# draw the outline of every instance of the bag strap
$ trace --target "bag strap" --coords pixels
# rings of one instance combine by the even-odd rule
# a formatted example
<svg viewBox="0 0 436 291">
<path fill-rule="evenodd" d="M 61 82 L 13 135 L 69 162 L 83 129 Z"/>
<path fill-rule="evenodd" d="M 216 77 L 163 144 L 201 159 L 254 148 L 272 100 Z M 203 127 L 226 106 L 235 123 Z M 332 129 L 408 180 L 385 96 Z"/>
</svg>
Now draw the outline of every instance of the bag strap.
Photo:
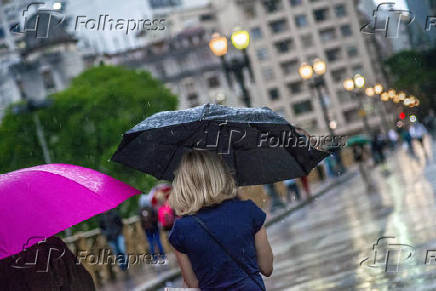
<svg viewBox="0 0 436 291">
<path fill-rule="evenodd" d="M 266 289 L 256 280 L 255 279 L 249 271 L 246 265 L 244 264 L 229 252 L 227 249 L 216 237 L 209 229 L 206 225 L 200 218 L 195 215 L 191 215 L 199 224 L 209 235 L 222 249 L 240 268 L 241 269 L 253 280 L 260 289 L 261 290 L 266 291 Z"/>
</svg>

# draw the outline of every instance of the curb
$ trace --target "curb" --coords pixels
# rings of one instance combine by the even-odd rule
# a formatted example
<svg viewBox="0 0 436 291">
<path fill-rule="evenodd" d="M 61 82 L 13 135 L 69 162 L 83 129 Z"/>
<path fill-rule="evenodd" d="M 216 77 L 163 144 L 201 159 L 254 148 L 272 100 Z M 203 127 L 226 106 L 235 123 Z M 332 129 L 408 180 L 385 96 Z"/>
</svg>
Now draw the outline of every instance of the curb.
<svg viewBox="0 0 436 291">
<path fill-rule="evenodd" d="M 353 178 L 358 174 L 357 170 L 350 170 L 346 173 L 332 181 L 312 196 L 312 199 L 304 201 L 288 209 L 284 210 L 270 219 L 265 223 L 265 227 L 272 225 L 297 210 L 309 204 L 314 202 L 316 198 L 320 197 L 335 187 Z M 136 291 L 141 291 L 156 290 L 159 288 L 164 287 L 166 282 L 173 280 L 181 276 L 181 272 L 179 268 L 176 270 L 172 270 L 167 272 L 161 277 L 150 281 L 139 286 L 134 289 Z"/>
</svg>

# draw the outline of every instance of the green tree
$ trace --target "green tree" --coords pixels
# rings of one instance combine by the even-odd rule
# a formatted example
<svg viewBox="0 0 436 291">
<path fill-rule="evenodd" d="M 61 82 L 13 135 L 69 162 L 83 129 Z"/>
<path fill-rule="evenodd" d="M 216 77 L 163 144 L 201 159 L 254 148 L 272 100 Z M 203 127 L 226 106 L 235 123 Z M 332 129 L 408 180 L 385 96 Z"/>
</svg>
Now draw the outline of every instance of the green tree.
<svg viewBox="0 0 436 291">
<path fill-rule="evenodd" d="M 425 51 L 404 51 L 394 55 L 385 62 L 389 73 L 392 78 L 393 82 L 392 86 L 397 89 L 405 91 L 408 95 L 414 95 L 420 99 L 421 103 L 419 110 L 419 114 L 427 114 L 430 109 L 436 110 L 435 93 L 436 95 L 436 49 Z"/>
<path fill-rule="evenodd" d="M 67 89 L 50 96 L 54 102 L 50 107 L 37 112 L 43 126 L 53 163 L 67 163 L 95 169 L 127 183 L 139 189 L 146 191 L 152 187 L 156 182 L 154 178 L 124 166 L 109 161 L 122 138 L 122 133 L 147 117 L 159 111 L 177 109 L 177 98 L 160 82 L 152 77 L 149 72 L 139 71 L 134 71 L 119 67 L 107 66 L 93 67 L 72 80 L 71 86 Z M 31 113 L 15 114 L 9 107 L 3 119 L 0 128 L 0 172 L 7 172 L 44 163 L 43 154 L 38 142 Z M 138 196 L 134 196 L 120 207 L 121 213 L 124 217 L 136 212 Z M 91 220 L 89 224 L 81 224 L 80 228 L 90 228 L 95 226 L 95 220 Z"/>
</svg>

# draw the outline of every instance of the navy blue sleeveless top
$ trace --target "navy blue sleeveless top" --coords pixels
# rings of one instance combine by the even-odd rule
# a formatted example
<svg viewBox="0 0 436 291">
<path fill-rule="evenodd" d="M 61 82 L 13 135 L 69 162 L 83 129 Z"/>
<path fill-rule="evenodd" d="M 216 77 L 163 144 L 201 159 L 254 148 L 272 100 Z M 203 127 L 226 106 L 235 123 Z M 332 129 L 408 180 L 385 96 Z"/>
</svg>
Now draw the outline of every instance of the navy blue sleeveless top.
<svg viewBox="0 0 436 291">
<path fill-rule="evenodd" d="M 169 243 L 178 251 L 188 255 L 201 290 L 259 290 L 258 286 L 221 248 L 189 214 L 176 220 L 169 236 Z M 256 232 L 260 230 L 266 218 L 266 214 L 251 200 L 241 200 L 237 197 L 225 201 L 216 206 L 203 208 L 196 214 L 207 226 L 232 255 L 236 257 L 247 266 L 255 279 L 262 285 L 264 284 L 259 272 L 257 263 L 254 236 Z"/>
</svg>

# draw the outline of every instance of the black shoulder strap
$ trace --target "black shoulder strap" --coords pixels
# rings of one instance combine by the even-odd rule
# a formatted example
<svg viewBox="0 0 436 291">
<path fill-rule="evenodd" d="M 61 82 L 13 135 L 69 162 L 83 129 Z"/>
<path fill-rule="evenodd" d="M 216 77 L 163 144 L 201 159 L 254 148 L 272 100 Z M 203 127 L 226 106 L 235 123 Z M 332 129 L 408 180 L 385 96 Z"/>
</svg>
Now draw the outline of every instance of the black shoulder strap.
<svg viewBox="0 0 436 291">
<path fill-rule="evenodd" d="M 195 215 L 191 215 L 199 224 L 209 235 L 223 250 L 246 274 L 253 280 L 260 289 L 261 290 L 265 291 L 265 289 L 252 275 L 249 271 L 246 265 L 244 264 L 240 261 L 228 251 L 225 247 L 213 234 L 206 225 L 200 218 Z"/>
</svg>

